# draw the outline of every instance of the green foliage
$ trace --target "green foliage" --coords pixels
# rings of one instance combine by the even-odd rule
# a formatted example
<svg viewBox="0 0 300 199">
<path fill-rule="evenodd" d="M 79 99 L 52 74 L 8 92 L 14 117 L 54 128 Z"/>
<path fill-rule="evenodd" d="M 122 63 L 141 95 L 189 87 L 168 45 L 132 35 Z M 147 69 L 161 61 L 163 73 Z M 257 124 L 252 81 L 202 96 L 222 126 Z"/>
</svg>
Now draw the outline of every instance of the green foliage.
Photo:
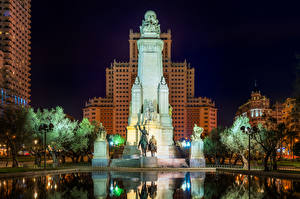
<svg viewBox="0 0 300 199">
<path fill-rule="evenodd" d="M 226 154 L 226 147 L 221 141 L 221 134 L 223 133 L 224 129 L 219 127 L 214 129 L 213 129 L 207 137 L 205 137 L 204 142 L 204 154 L 207 156 L 214 157 L 215 159 L 220 157 L 224 157 Z"/>
<path fill-rule="evenodd" d="M 125 142 L 125 140 L 121 135 L 117 134 L 116 135 L 112 135 L 111 141 L 112 140 L 115 146 L 119 146 L 124 144 Z"/>
<path fill-rule="evenodd" d="M 44 109 L 42 110 L 44 111 L 38 110 L 35 114 L 33 110 L 30 111 L 31 117 L 31 125 L 30 125 L 34 132 L 36 137 L 40 138 L 43 141 L 44 131 L 40 131 L 39 129 L 42 124 L 50 125 L 50 124 L 54 125 L 52 129 L 46 130 L 46 140 L 47 140 L 46 144 L 50 146 L 52 150 L 64 150 L 68 149 L 68 145 L 71 143 L 73 137 L 73 133 L 77 125 L 77 121 L 73 122 L 68 119 L 64 113 L 62 108 L 61 107 L 57 107 L 54 109 Z"/>
<path fill-rule="evenodd" d="M 232 127 L 230 128 L 225 130 L 221 135 L 221 141 L 227 148 L 233 152 L 243 156 L 245 155 L 246 151 L 248 151 L 249 136 L 241 130 L 241 126 L 250 127 L 252 126 L 249 123 L 249 119 L 246 117 L 239 116 L 235 121 Z M 250 143 L 252 147 L 251 153 L 255 153 L 255 150 L 259 150 L 257 149 L 259 148 L 255 147 L 256 143 L 255 140 L 251 139 Z"/>
<path fill-rule="evenodd" d="M 93 133 L 95 126 L 92 125 L 87 118 L 84 118 L 80 123 L 77 128 L 72 137 L 71 145 L 71 149 L 75 152 L 77 152 L 84 151 L 88 149 L 89 141 L 89 136 Z"/>
<path fill-rule="evenodd" d="M 28 111 L 26 108 L 19 106 L 10 104 L 5 106 L 2 114 L 0 118 L 0 142 L 7 145 L 10 149 L 13 159 L 13 167 L 18 166 L 17 157 L 17 152 L 21 150 L 21 148 L 31 140 L 31 133 L 29 130 L 28 126 L 29 116 Z"/>
</svg>

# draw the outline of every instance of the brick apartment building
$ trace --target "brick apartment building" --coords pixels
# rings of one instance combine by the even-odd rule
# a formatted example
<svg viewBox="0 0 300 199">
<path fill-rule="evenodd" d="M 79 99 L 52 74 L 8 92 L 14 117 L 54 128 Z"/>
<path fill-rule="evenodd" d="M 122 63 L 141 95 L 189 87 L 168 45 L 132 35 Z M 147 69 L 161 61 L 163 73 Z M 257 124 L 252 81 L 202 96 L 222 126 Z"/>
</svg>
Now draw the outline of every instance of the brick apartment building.
<svg viewBox="0 0 300 199">
<path fill-rule="evenodd" d="M 9 100 L 14 103 L 25 105 L 29 104 L 30 100 L 30 44 L 31 14 L 31 0 L 0 0 L 0 69 L 5 69 L 9 75 L 7 87 L 11 92 L 8 92 L 0 86 L 0 104 L 1 104 Z M 0 73 L 0 83 L 4 80 Z"/>
<path fill-rule="evenodd" d="M 217 108 L 212 100 L 205 97 L 195 97 L 194 78 L 195 69 L 190 66 L 186 61 L 182 62 L 172 62 L 171 57 L 171 48 L 172 42 L 170 29 L 165 33 L 161 33 L 160 37 L 164 42 L 164 48 L 162 53 L 163 59 L 163 66 L 164 76 L 167 82 L 169 89 L 169 101 L 172 107 L 172 117 L 174 129 L 174 139 L 176 140 L 188 137 L 192 134 L 194 124 L 203 127 L 206 133 L 217 127 Z M 110 67 L 106 68 L 106 98 L 95 97 L 87 101 L 83 110 L 83 117 L 87 118 L 91 121 L 97 121 L 102 123 L 109 134 L 119 134 L 126 137 L 126 128 L 128 124 L 129 106 L 131 99 L 131 89 L 137 75 L 138 63 L 138 54 L 137 41 L 140 37 L 140 33 L 135 33 L 130 29 L 129 38 L 129 62 L 118 62 L 114 60 Z"/>
</svg>

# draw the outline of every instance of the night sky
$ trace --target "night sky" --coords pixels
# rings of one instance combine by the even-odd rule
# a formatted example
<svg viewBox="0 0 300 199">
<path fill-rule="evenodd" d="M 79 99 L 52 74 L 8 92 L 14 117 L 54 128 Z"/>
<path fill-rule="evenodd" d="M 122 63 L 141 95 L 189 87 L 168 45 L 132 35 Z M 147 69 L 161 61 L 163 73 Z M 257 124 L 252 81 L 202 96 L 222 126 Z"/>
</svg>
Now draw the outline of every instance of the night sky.
<svg viewBox="0 0 300 199">
<path fill-rule="evenodd" d="M 247 101 L 256 80 L 262 93 L 271 99 L 271 102 L 280 101 L 292 95 L 293 88 L 295 61 L 295 52 L 299 52 L 300 46 L 300 3 L 287 3 L 288 1 L 258 1 L 233 1 L 198 1 L 192 2 L 185 0 L 177 1 L 147 0 L 132 1 L 72 0 L 54 0 L 48 1 L 32 0 L 32 45 L 31 98 L 33 107 L 50 108 L 58 105 L 63 107 L 67 113 L 78 119 L 82 119 L 82 108 L 87 100 L 95 96 L 105 96 L 105 69 L 115 59 L 121 61 L 129 61 L 129 45 L 128 41 L 129 29 L 139 30 L 145 12 L 150 9 L 156 12 L 163 32 L 170 28 L 172 32 L 172 61 L 182 61 L 187 60 L 195 70 L 195 81 L 196 96 L 206 96 L 214 100 L 219 110 L 219 125 L 230 125 L 238 106 Z"/>
</svg>

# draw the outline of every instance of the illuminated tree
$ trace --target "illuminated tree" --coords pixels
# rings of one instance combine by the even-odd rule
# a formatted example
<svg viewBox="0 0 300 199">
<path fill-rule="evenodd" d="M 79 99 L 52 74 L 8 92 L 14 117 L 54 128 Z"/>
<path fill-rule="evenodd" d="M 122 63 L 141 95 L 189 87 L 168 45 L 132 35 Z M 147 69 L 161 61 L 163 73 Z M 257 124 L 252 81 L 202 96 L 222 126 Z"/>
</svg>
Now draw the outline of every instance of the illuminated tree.
<svg viewBox="0 0 300 199">
<path fill-rule="evenodd" d="M 204 142 L 204 153 L 207 157 L 211 157 L 215 159 L 214 160 L 215 164 L 219 164 L 220 161 L 219 161 L 222 156 L 223 160 L 225 159 L 226 151 L 227 150 L 225 145 L 221 142 L 221 134 L 223 133 L 224 129 L 219 127 L 214 129 L 213 129 L 208 136 L 205 137 Z"/>
<path fill-rule="evenodd" d="M 249 119 L 246 117 L 241 116 L 236 119 L 231 128 L 225 130 L 221 135 L 221 142 L 231 151 L 242 157 L 242 158 L 245 170 L 248 166 L 248 161 L 246 157 L 248 149 L 249 136 L 246 133 L 242 132 L 241 127 L 243 126 L 247 127 L 251 127 L 249 123 Z M 251 146 L 250 153 L 254 155 L 259 148 L 258 148 L 256 143 L 254 139 L 250 139 Z"/>
<path fill-rule="evenodd" d="M 92 133 L 93 133 L 95 126 L 92 125 L 87 118 L 84 118 L 78 125 L 73 134 L 70 145 L 70 150 L 73 154 L 73 156 L 77 157 L 76 162 L 78 161 L 79 156 L 81 156 L 82 157 L 81 160 L 83 161 L 83 156 L 87 154 L 86 153 L 89 148 L 89 136 L 90 138 Z"/>
<path fill-rule="evenodd" d="M 29 131 L 28 124 L 28 111 L 26 108 L 19 106 L 11 104 L 9 105 L 5 105 L 4 109 L 0 118 L 0 141 L 6 145 L 10 152 L 12 156 L 13 164 L 12 162 L 12 167 L 18 167 L 17 154 L 25 145 L 24 144 L 28 143 L 31 139 L 31 132 Z"/>
<path fill-rule="evenodd" d="M 67 118 L 61 107 L 57 107 L 54 109 L 43 109 L 43 111 L 39 110 L 39 108 L 35 114 L 33 110 L 30 111 L 31 117 L 31 123 L 30 125 L 34 132 L 36 137 L 40 140 L 44 140 L 44 135 L 46 135 L 46 143 L 47 149 L 51 154 L 53 162 L 55 166 L 58 162 L 58 158 L 57 160 L 59 154 L 68 150 L 73 138 L 74 131 L 77 125 L 77 121 L 73 122 Z M 40 127 L 42 125 L 48 125 L 53 124 L 53 129 L 41 130 Z"/>
</svg>

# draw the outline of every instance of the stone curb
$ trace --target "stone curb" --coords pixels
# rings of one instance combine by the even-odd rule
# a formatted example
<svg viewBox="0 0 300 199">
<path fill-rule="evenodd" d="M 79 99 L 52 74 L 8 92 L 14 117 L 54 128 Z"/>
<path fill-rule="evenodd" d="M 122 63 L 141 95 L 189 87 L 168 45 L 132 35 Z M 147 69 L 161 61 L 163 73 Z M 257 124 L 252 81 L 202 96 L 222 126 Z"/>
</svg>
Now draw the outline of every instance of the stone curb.
<svg viewBox="0 0 300 199">
<path fill-rule="evenodd" d="M 118 167 L 94 167 L 89 166 L 85 167 L 82 167 L 62 169 L 53 170 L 49 170 L 33 171 L 27 172 L 5 173 L 1 173 L 0 178 L 7 178 L 26 177 L 43 176 L 51 174 L 61 174 L 70 173 L 83 172 L 87 172 L 100 171 L 98 172 L 106 171 L 110 171 L 133 172 L 146 172 L 150 171 L 165 172 L 207 172 L 230 173 L 235 173 L 244 174 L 249 175 L 247 174 L 258 176 L 265 176 L 282 178 L 295 179 L 300 179 L 300 173 L 289 173 L 271 172 L 267 172 L 263 171 L 253 170 L 249 172 L 248 170 L 235 169 L 209 168 L 140 168 Z"/>
<path fill-rule="evenodd" d="M 215 170 L 219 173 L 236 173 L 248 175 L 263 176 L 274 177 L 278 178 L 295 179 L 300 179 L 300 172 L 298 173 L 281 173 L 280 171 L 278 172 L 269 171 L 257 170 L 253 170 L 247 171 L 249 170 L 233 169 L 235 170 L 229 169 L 218 168 Z"/>
</svg>

